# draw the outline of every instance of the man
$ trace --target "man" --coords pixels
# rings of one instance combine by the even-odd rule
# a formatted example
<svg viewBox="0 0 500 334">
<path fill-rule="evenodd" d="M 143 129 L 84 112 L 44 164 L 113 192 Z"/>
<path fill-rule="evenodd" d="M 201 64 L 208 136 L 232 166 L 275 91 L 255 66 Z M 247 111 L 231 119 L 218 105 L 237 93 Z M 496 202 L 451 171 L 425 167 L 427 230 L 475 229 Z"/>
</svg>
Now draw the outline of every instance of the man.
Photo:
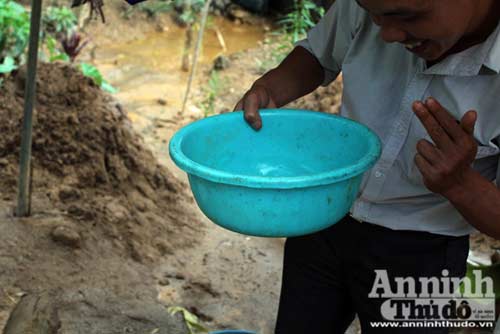
<svg viewBox="0 0 500 334">
<path fill-rule="evenodd" d="M 383 144 L 381 159 L 364 178 L 358 198 L 351 209 L 351 214 L 329 229 L 311 235 L 288 239 L 286 243 L 281 297 L 276 330 L 277 334 L 322 334 L 343 333 L 357 313 L 364 333 L 448 333 L 448 328 L 388 328 L 376 330 L 373 322 L 385 320 L 380 311 L 384 298 L 369 298 L 378 270 L 386 270 L 390 277 L 464 277 L 468 246 L 468 235 L 474 228 L 496 238 L 500 238 L 500 191 L 492 181 L 500 178 L 498 163 L 500 150 L 500 106 L 496 96 L 500 91 L 500 0 L 338 0 L 325 16 L 296 47 L 279 66 L 258 79 L 237 105 L 236 110 L 244 109 L 245 120 L 258 131 L 263 125 L 257 109 L 280 107 L 312 91 L 321 84 L 326 86 L 342 72 L 344 86 L 341 115 L 365 124 L 378 134 Z"/>
</svg>

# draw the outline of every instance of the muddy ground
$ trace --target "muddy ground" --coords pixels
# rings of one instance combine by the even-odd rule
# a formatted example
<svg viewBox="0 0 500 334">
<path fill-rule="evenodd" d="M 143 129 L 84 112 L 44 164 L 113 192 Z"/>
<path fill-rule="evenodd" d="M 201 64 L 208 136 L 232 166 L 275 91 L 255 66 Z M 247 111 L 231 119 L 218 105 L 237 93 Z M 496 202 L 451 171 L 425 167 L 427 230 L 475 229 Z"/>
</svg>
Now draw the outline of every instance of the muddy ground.
<svg viewBox="0 0 500 334">
<path fill-rule="evenodd" d="M 85 29 L 92 40 L 82 59 L 94 63 L 120 92 L 112 96 L 103 93 L 88 79 L 66 65 L 41 65 L 38 81 L 38 100 L 34 122 L 32 218 L 13 218 L 12 211 L 15 200 L 24 74 L 20 72 L 5 83 L 0 98 L 0 138 L 0 327 L 4 326 L 13 307 L 26 294 L 24 311 L 33 314 L 32 305 L 48 305 L 51 326 L 65 333 L 103 333 L 175 333 L 184 331 L 182 320 L 167 316 L 165 306 L 179 305 L 191 309 L 210 329 L 233 328 L 253 329 L 263 334 L 272 333 L 279 294 L 283 240 L 248 237 L 227 231 L 212 224 L 198 210 L 189 190 L 186 177 L 168 158 L 168 140 L 180 127 L 206 115 L 201 103 L 207 98 L 207 83 L 213 69 L 212 62 L 217 55 L 227 56 L 226 68 L 218 72 L 222 87 L 215 102 L 215 112 L 230 111 L 252 82 L 272 64 L 273 44 L 266 33 L 272 25 L 258 18 L 249 18 L 251 24 L 224 22 L 219 27 L 227 42 L 227 50 L 223 49 L 212 27 L 188 106 L 182 115 L 180 109 L 187 74 L 179 70 L 179 49 L 172 55 L 167 47 L 158 45 L 164 38 L 182 49 L 183 31 L 165 16 L 146 20 L 142 13 L 127 19 L 123 17 L 121 4 L 107 13 L 108 25 L 92 24 Z M 342 86 L 340 80 L 326 88 L 322 88 L 290 106 L 331 112 L 338 111 Z M 490 255 L 499 244 L 484 236 L 473 237 L 473 247 Z M 349 333 L 360 331 L 354 325 Z M 245 33 L 252 37 L 243 42 Z"/>
</svg>

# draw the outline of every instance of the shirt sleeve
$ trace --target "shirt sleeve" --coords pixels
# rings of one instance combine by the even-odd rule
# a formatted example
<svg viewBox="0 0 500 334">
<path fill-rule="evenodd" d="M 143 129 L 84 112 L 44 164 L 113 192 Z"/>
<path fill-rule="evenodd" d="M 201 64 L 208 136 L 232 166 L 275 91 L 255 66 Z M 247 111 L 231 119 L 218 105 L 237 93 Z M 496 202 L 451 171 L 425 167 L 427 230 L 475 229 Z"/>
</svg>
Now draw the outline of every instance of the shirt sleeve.
<svg viewBox="0 0 500 334">
<path fill-rule="evenodd" d="M 362 25 L 363 21 L 366 17 L 364 10 L 353 0 L 336 0 L 317 25 L 308 32 L 307 38 L 296 43 L 296 46 L 301 46 L 313 54 L 318 60 L 324 69 L 325 73 L 325 79 L 322 85 L 325 86 L 334 80 L 340 73 L 342 69 L 342 64 L 346 54 L 352 41 Z"/>
</svg>

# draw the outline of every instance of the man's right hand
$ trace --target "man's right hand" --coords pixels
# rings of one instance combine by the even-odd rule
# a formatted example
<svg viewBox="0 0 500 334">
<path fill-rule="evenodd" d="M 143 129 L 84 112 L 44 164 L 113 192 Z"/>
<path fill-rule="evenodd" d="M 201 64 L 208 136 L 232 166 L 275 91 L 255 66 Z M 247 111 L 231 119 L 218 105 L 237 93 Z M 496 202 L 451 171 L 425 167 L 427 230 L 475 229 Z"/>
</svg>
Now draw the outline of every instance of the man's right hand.
<svg viewBox="0 0 500 334">
<path fill-rule="evenodd" d="M 251 127 L 256 130 L 260 130 L 262 127 L 262 121 L 261 117 L 259 113 L 259 109 L 268 108 L 276 108 L 277 106 L 273 98 L 271 93 L 268 88 L 261 84 L 255 83 L 250 90 L 246 92 L 242 99 L 238 102 L 234 109 L 236 111 L 243 110 L 244 114 L 244 118 Z"/>
<path fill-rule="evenodd" d="M 324 70 L 318 60 L 308 51 L 304 48 L 299 46 L 293 49 L 291 53 L 286 57 L 278 67 L 268 72 L 254 83 L 251 88 L 236 105 L 235 110 L 243 110 L 245 119 L 253 129 L 258 130 L 262 128 L 262 120 L 259 114 L 259 109 L 266 108 L 274 108 L 281 107 L 296 99 L 309 93 L 318 87 L 324 81 Z"/>
</svg>

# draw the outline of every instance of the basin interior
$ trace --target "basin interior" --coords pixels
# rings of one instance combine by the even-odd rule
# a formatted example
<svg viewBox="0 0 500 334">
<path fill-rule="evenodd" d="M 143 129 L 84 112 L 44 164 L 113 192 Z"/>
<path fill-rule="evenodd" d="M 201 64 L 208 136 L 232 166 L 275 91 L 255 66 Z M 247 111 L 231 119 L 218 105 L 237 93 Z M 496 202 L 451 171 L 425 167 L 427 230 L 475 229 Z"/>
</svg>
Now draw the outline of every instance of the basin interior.
<svg viewBox="0 0 500 334">
<path fill-rule="evenodd" d="M 271 112 L 262 112 L 263 126 L 260 131 L 255 131 L 244 121 L 241 113 L 237 113 L 209 118 L 197 124 L 182 139 L 181 150 L 187 158 L 201 165 L 217 170 L 240 175 L 282 177 L 304 176 L 327 172 L 356 164 L 370 152 L 370 134 L 364 127 L 343 118 L 314 112 L 300 111 L 284 111 L 276 113 Z"/>
</svg>

